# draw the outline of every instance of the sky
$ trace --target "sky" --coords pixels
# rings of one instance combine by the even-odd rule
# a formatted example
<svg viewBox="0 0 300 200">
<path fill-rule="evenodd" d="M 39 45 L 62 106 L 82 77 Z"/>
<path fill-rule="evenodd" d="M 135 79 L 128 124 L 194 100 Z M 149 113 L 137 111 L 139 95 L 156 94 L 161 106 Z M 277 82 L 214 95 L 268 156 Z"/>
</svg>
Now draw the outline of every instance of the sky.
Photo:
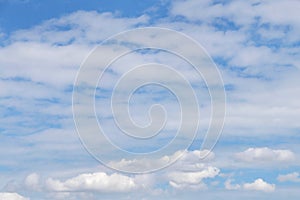
<svg viewBox="0 0 300 200">
<path fill-rule="evenodd" d="M 0 0 L 0 200 L 119 199 L 215 199 L 300 199 L 300 123 L 300 78 L 300 28 L 299 17 L 300 1 L 296 0 L 201 0 L 150 0 L 144 1 L 132 0 L 122 1 L 88 0 Z"/>
</svg>

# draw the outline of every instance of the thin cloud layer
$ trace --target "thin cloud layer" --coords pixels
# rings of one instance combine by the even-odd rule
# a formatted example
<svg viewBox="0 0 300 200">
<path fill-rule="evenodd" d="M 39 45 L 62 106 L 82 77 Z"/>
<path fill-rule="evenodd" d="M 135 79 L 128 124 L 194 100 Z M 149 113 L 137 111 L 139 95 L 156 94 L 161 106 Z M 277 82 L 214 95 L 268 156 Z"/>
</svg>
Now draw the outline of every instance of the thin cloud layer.
<svg viewBox="0 0 300 200">
<path fill-rule="evenodd" d="M 295 155 L 292 151 L 288 150 L 272 149 L 265 147 L 261 148 L 250 148 L 242 152 L 236 154 L 236 158 L 241 161 L 246 162 L 290 162 L 295 160 Z"/>
<path fill-rule="evenodd" d="M 300 91 L 300 56 L 299 37 L 300 33 L 299 14 L 300 4 L 298 0 L 248 1 L 239 0 L 227 1 L 175 0 L 156 3 L 140 14 L 120 13 L 111 8 L 106 11 L 82 10 L 67 14 L 58 15 L 45 21 L 36 23 L 33 27 L 5 33 L 5 28 L 0 27 L 0 116 L 0 171 L 0 183 L 3 187 L 0 199 L 11 200 L 48 199 L 142 199 L 146 197 L 150 199 L 199 199 L 199 194 L 216 199 L 225 198 L 236 199 L 235 194 L 244 199 L 282 199 L 288 191 L 291 199 L 298 199 L 299 195 L 298 185 L 300 181 L 299 173 L 293 171 L 300 166 L 298 155 L 300 151 L 298 134 L 300 113 L 299 105 Z M 190 149 L 172 153 L 156 159 L 115 159 L 110 164 L 131 170 L 162 165 L 174 159 L 180 152 L 184 155 L 171 166 L 155 173 L 142 175 L 124 174 L 107 169 L 92 158 L 84 149 L 75 130 L 72 115 L 72 86 L 81 63 L 93 48 L 109 37 L 122 31 L 144 26 L 156 26 L 181 31 L 194 39 L 204 47 L 216 63 L 224 80 L 227 97 L 227 111 L 226 122 L 222 137 L 213 152 L 199 150 L 205 130 L 202 124 L 209 124 L 210 118 L 209 95 L 205 89 L 205 84 L 198 84 L 198 78 L 192 71 L 186 69 L 183 61 L 166 54 L 145 55 L 135 52 L 115 63 L 114 69 L 105 77 L 103 86 L 104 90 L 111 86 L 116 75 L 122 75 L 127 66 L 133 66 L 148 62 L 162 62 L 180 70 L 194 84 L 200 98 L 201 118 L 200 135 Z M 147 120 L 145 105 L 151 105 L 150 97 L 141 93 L 137 100 L 137 110 L 133 114 L 137 121 L 146 124 Z M 152 149 L 169 138 L 163 137 L 152 144 L 138 146 L 134 143 L 122 139 L 116 135 L 117 144 L 121 143 L 125 146 L 143 150 Z M 171 118 L 166 136 L 179 125 L 175 119 Z M 166 99 L 171 116 L 175 116 L 173 101 Z M 156 38 L 159 43 L 173 43 L 172 37 Z M 105 109 L 101 116 L 110 121 L 110 116 Z M 108 131 L 114 136 L 115 130 L 106 122 Z M 209 154 L 204 160 L 200 159 L 202 154 Z M 265 169 L 274 171 L 274 173 L 265 173 Z M 177 41 L 182 48 L 189 48 Z M 137 10 L 137 5 L 128 5 Z M 99 98 L 99 109 L 103 99 Z M 157 74 L 148 74 L 149 78 Z M 146 94 L 154 93 L 150 89 Z M 106 155 L 113 157 L 111 152 Z"/>
<path fill-rule="evenodd" d="M 16 193 L 0 193 L 0 199 L 3 200 L 29 200 L 31 199 L 22 196 Z"/>
<path fill-rule="evenodd" d="M 295 172 L 287 174 L 281 175 L 282 174 L 278 175 L 277 180 L 281 182 L 300 182 L 300 177 L 298 172 Z"/>
</svg>

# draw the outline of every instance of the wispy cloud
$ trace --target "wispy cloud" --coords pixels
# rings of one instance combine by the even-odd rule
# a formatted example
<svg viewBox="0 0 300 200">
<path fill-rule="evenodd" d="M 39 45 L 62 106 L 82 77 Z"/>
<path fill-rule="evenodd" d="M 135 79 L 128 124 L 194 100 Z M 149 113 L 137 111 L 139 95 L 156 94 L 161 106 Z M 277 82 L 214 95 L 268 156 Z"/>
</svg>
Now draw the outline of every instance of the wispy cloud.
<svg viewBox="0 0 300 200">
<path fill-rule="evenodd" d="M 285 191 L 280 187 L 288 182 L 299 183 L 299 175 L 293 167 L 299 167 L 299 139 L 298 134 L 300 113 L 298 100 L 300 96 L 299 80 L 300 54 L 299 39 L 300 29 L 298 12 L 300 5 L 298 0 L 250 1 L 199 1 L 195 0 L 185 1 L 177 0 L 165 3 L 164 13 L 159 9 L 151 9 L 139 16 L 123 16 L 111 10 L 107 12 L 87 11 L 82 10 L 60 16 L 41 22 L 30 28 L 7 33 L 0 28 L 0 114 L 0 151 L 0 184 L 4 186 L 0 199 L 16 199 L 25 200 L 27 196 L 39 199 L 90 199 L 95 198 L 104 193 L 109 200 L 113 193 L 126 194 L 126 198 L 134 198 L 136 193 L 142 192 L 141 198 L 146 194 L 155 199 L 158 194 L 168 198 L 175 198 L 178 191 L 190 190 L 191 200 L 206 188 L 208 193 L 215 195 L 230 195 L 233 189 L 240 194 L 255 191 L 261 191 L 277 200 Z M 115 159 L 113 153 L 107 155 L 111 157 L 111 164 L 129 169 L 141 169 L 174 160 L 179 153 L 183 154 L 181 159 L 168 168 L 153 174 L 143 175 L 122 174 L 105 168 L 91 157 L 84 149 L 77 135 L 72 118 L 72 87 L 79 67 L 93 47 L 109 37 L 122 31 L 143 26 L 156 26 L 174 29 L 185 33 L 201 43 L 216 62 L 227 87 L 227 115 L 222 140 L 214 152 L 199 151 L 202 138 L 210 121 L 211 114 L 209 93 L 203 80 L 195 75 L 187 63 L 173 55 L 163 52 L 134 52 L 112 64 L 112 70 L 103 77 L 102 88 L 98 90 L 96 106 L 103 109 L 100 115 L 112 140 L 126 149 L 139 151 L 152 150 L 172 139 L 172 133 L 177 127 L 179 119 L 175 113 L 180 110 L 175 108 L 176 98 L 165 98 L 168 94 L 152 88 L 141 90 L 133 99 L 132 103 L 136 107 L 131 114 L 138 124 L 146 125 L 149 120 L 147 112 L 155 100 L 165 104 L 170 117 L 165 134 L 150 143 L 145 142 L 138 146 L 133 142 L 118 136 L 118 132 L 111 122 L 110 104 L 103 96 L 109 93 L 114 81 L 132 66 L 152 62 L 160 62 L 171 65 L 182 72 L 192 83 L 200 100 L 201 120 L 200 132 L 193 147 L 188 151 L 184 150 L 167 154 L 155 159 Z M 172 42 L 172 37 L 157 38 L 157 43 L 163 44 Z M 278 166 L 285 165 L 294 173 L 285 174 Z M 264 174 L 260 171 L 266 169 L 276 170 L 276 177 L 272 174 Z M 176 40 L 175 45 L 188 49 L 185 45 Z M 205 161 L 200 159 L 202 153 L 209 153 Z M 255 177 L 247 173 L 250 168 L 257 173 Z M 149 73 L 144 76 L 149 79 L 158 75 Z M 267 182 L 276 178 L 280 185 Z M 235 174 L 225 178 L 222 173 Z M 211 193 L 210 188 L 219 190 Z M 300 195 L 296 191 L 294 196 Z"/>
</svg>

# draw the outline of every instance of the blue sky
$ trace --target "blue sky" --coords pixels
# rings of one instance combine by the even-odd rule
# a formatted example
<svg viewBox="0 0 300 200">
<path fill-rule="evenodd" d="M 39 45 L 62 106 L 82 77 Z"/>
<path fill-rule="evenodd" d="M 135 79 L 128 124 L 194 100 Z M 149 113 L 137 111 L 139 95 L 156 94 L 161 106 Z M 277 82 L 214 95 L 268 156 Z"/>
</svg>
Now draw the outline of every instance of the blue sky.
<svg viewBox="0 0 300 200">
<path fill-rule="evenodd" d="M 299 199 L 300 169 L 299 147 L 300 119 L 299 101 L 300 33 L 299 12 L 300 4 L 297 0 L 210 1 L 206 0 L 116 1 L 76 0 L 72 1 L 0 0 L 0 175 L 0 198 L 5 200 L 78 199 L 197 199 L 201 196 L 208 199 L 284 199 Z M 196 51 L 183 39 L 174 41 L 175 35 L 167 36 L 154 32 L 149 39 L 146 31 L 127 38 L 125 49 L 132 49 L 131 41 L 138 41 L 139 45 L 145 44 L 172 47 L 208 64 L 208 71 L 201 77 L 190 63 L 173 53 L 162 50 L 137 50 L 122 56 L 111 64 L 99 81 L 95 79 L 86 80 L 87 87 L 79 88 L 83 98 L 93 94 L 89 84 L 97 82 L 95 105 L 95 113 L 102 129 L 113 144 L 126 151 L 137 153 L 161 152 L 153 157 L 126 155 L 101 143 L 102 137 L 92 139 L 89 144 L 100 142 L 93 156 L 88 152 L 89 148 L 78 134 L 74 122 L 80 122 L 73 119 L 72 100 L 83 118 L 89 117 L 90 107 L 74 98 L 73 89 L 80 66 L 99 57 L 108 58 L 122 50 L 107 42 L 108 46 L 98 49 L 102 54 L 94 57 L 90 54 L 94 48 L 110 37 L 121 32 L 150 26 L 164 28 L 185 34 L 201 45 L 204 50 Z M 225 121 L 221 137 L 213 149 L 201 149 L 201 145 L 209 128 L 213 106 L 212 98 L 218 87 L 210 87 L 208 83 L 218 83 L 212 62 L 205 62 L 208 55 L 212 58 L 220 73 L 226 94 L 226 117 L 214 118 L 216 124 Z M 116 93 L 120 99 L 123 94 L 130 92 L 138 81 L 155 80 L 163 85 L 168 84 L 179 92 L 177 95 L 156 84 L 137 88 L 128 101 L 130 114 L 134 123 L 132 127 L 121 111 L 124 102 L 118 99 L 115 112 L 110 109 L 111 95 L 117 90 L 115 86 L 124 76 L 127 81 Z M 124 134 L 124 130 L 131 131 L 138 126 L 151 125 L 151 113 L 154 120 L 168 119 L 158 135 L 147 140 L 137 140 Z M 200 114 L 196 114 L 192 103 L 186 107 L 188 114 L 182 121 L 177 97 L 183 97 L 189 100 L 189 89 L 193 89 Z M 157 63 L 171 67 L 139 74 L 134 67 L 148 63 Z M 200 121 L 196 137 L 188 149 L 183 148 L 191 137 L 189 133 L 195 119 Z M 95 128 L 82 123 L 80 129 L 86 137 L 95 132 Z M 191 88 L 187 88 L 177 80 L 173 72 L 180 73 L 190 84 Z M 160 170 L 149 173 L 127 173 L 159 168 L 175 160 L 176 162 Z M 149 113 L 152 104 L 159 104 L 164 107 L 164 114 L 160 111 Z M 91 77 L 99 78 L 91 66 L 86 73 Z M 185 135 L 175 136 L 179 127 L 186 131 Z M 104 159 L 105 165 L 94 158 L 100 155 Z M 160 147 L 174 145 L 165 152 Z M 115 48 L 104 51 L 110 45 Z M 223 108 L 217 103 L 217 111 Z M 121 124 L 116 124 L 115 118 L 120 120 Z M 205 153 L 206 159 L 200 159 Z M 138 77 L 131 77 L 135 72 Z"/>
</svg>

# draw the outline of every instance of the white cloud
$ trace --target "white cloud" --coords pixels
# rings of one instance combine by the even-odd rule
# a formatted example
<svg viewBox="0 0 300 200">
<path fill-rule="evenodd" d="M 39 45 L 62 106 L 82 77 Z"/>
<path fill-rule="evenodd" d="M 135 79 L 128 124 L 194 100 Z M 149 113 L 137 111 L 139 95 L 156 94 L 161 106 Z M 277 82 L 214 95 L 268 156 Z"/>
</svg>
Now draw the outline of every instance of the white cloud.
<svg viewBox="0 0 300 200">
<path fill-rule="evenodd" d="M 27 188 L 35 190 L 38 190 L 40 186 L 40 176 L 38 174 L 34 173 L 33 173 L 29 175 L 25 178 L 24 183 Z"/>
<path fill-rule="evenodd" d="M 96 172 L 98 173 L 93 173 L 81 174 L 75 177 L 65 180 L 67 181 L 62 181 L 50 178 L 46 182 L 46 186 L 49 190 L 54 191 L 66 192 L 83 191 L 106 192 L 129 192 L 140 188 L 147 187 L 151 180 L 144 176 L 138 176 L 132 177 L 115 173 L 109 175 L 104 172 Z"/>
<path fill-rule="evenodd" d="M 185 17 L 190 20 L 194 21 L 199 20 L 206 23 L 209 23 L 216 18 L 221 17 L 221 16 L 230 20 L 241 26 L 248 26 L 255 22 L 255 17 L 261 17 L 261 23 L 271 23 L 280 25 L 283 24 L 287 24 L 295 26 L 300 25 L 297 21 L 298 12 L 297 11 L 300 7 L 299 1 L 295 0 L 279 1 L 281 0 L 267 1 L 247 1 L 235 0 L 228 2 L 222 2 L 213 4 L 211 1 L 198 1 L 196 0 L 184 1 L 178 0 L 180 1 L 174 1 L 173 6 L 172 4 L 171 14 L 176 15 L 180 15 Z M 292 11 L 288 16 L 285 11 L 285 10 Z M 273 11 L 276 11 L 276 16 L 274 16 Z M 200 13 L 199 8 L 202 9 Z"/>
<path fill-rule="evenodd" d="M 0 193 L 0 200 L 31 200 L 28 198 L 26 198 L 16 193 Z"/>
<path fill-rule="evenodd" d="M 181 171 L 176 171 L 168 173 L 169 184 L 173 187 L 175 188 L 182 189 L 201 189 L 206 187 L 206 185 L 203 181 L 203 179 L 216 177 L 219 173 L 221 171 L 217 168 L 213 167 L 207 167 L 207 168 L 197 171 L 187 172 L 183 170 Z"/>
<path fill-rule="evenodd" d="M 148 22 L 148 17 L 144 15 L 136 18 L 132 18 L 120 17 L 112 13 L 107 12 L 101 13 L 94 11 L 79 11 L 66 15 L 60 18 L 55 18 L 48 20 L 41 24 L 31 29 L 27 30 L 22 30 L 18 31 L 12 36 L 12 40 L 17 41 L 34 41 L 43 43 L 58 44 L 79 43 L 83 44 L 100 42 L 105 39 L 106 39 L 112 35 L 135 27 L 140 24 L 144 24 Z"/>
<path fill-rule="evenodd" d="M 22 30 L 15 32 L 10 38 L 10 44 L 0 47 L 0 63 L 3 67 L 2 78 L 21 77 L 39 83 L 43 83 L 58 86 L 62 89 L 67 86 L 73 84 L 76 73 L 81 63 L 96 44 L 106 39 L 112 35 L 135 27 L 141 23 L 147 22 L 147 17 L 143 16 L 136 18 L 120 18 L 111 13 L 100 13 L 93 11 L 80 11 L 58 18 L 51 19 L 37 26 L 30 29 Z"/>
<path fill-rule="evenodd" d="M 292 44 L 298 41 L 297 35 L 300 33 L 300 27 L 298 21 L 298 15 L 297 11 L 300 7 L 299 1 L 295 0 L 280 1 L 276 0 L 272 1 L 247 1 L 235 0 L 227 2 L 222 2 L 214 3 L 210 1 L 199 1 L 195 0 L 187 1 L 178 0 L 173 2 L 170 13 L 174 16 L 184 16 L 190 23 L 175 23 L 174 28 L 183 27 L 183 31 L 194 36 L 208 49 L 211 55 L 221 57 L 228 60 L 235 66 L 247 66 L 251 68 L 267 64 L 278 65 L 282 63 L 293 63 L 293 61 L 288 59 L 281 59 L 282 56 L 289 57 L 290 55 L 284 54 L 280 51 L 276 51 L 268 45 L 274 38 L 279 40 L 276 44 L 283 43 L 283 46 Z M 201 25 L 197 24 L 197 29 L 193 21 L 201 21 Z M 289 15 L 283 10 L 289 10 L 292 12 Z M 299 60 L 294 54 L 294 59 Z M 265 69 L 265 67 L 260 67 L 260 70 Z M 276 9 L 276 16 L 273 14 Z M 254 30 L 253 27 L 255 27 L 255 34 L 253 34 Z M 277 48 L 282 49 L 282 47 Z"/>
<path fill-rule="evenodd" d="M 19 98 L 3 99 L 1 103 L 23 112 L 36 111 L 46 114 L 53 114 L 64 113 L 67 117 L 71 114 L 67 95 L 63 94 L 62 88 L 73 83 L 77 68 L 90 49 L 92 45 L 120 31 L 135 27 L 148 22 L 147 17 L 143 16 L 136 19 L 117 17 L 110 13 L 102 13 L 81 11 L 59 18 L 50 20 L 31 29 L 18 31 L 9 39 L 11 44 L 0 48 L 1 75 L 5 78 L 22 77 L 32 81 L 23 83 L 0 80 L 1 96 L 15 96 Z M 209 1 L 190 0 L 192 1 L 175 1 L 171 10 L 172 15 L 182 15 L 191 20 L 202 20 L 205 24 L 196 24 L 171 21 L 167 18 L 162 20 L 167 26 L 182 30 L 204 44 L 210 54 L 228 60 L 231 65 L 246 67 L 245 74 L 249 75 L 264 74 L 272 77 L 274 71 L 268 69 L 279 64 L 285 66 L 291 64 L 295 66 L 299 65 L 299 48 L 280 48 L 277 52 L 264 45 L 257 46 L 249 31 L 257 15 L 261 20 L 259 26 L 263 23 L 271 23 L 269 27 L 259 27 L 254 31 L 264 38 L 264 42 L 274 38 L 285 42 L 278 44 L 285 46 L 299 39 L 298 1 L 289 0 L 285 1 L 267 1 L 254 5 L 257 1 L 232 1 L 222 4 L 213 4 Z M 233 73 L 222 72 L 225 77 L 225 82 L 234 84 L 234 91 L 228 92 L 228 116 L 229 132 L 236 134 L 251 132 L 253 127 L 256 131 L 253 135 L 259 132 L 271 134 L 279 132 L 291 134 L 285 129 L 299 127 L 299 104 L 298 100 L 299 88 L 299 73 L 295 73 L 293 78 L 288 74 L 283 72 L 286 83 L 280 82 L 275 78 L 273 82 L 238 77 Z M 18 142 L 4 142 L 5 147 L 16 160 L 2 159 L 1 163 L 12 163 L 17 166 L 22 161 L 36 158 L 60 156 L 53 151 L 59 150 L 63 152 L 64 158 L 79 152 L 79 146 L 73 133 L 62 126 L 63 131 L 58 131 L 51 129 L 22 138 L 22 142 L 33 144 L 30 148 L 20 146 Z M 65 180 L 49 178 L 46 183 L 48 189 L 55 191 L 71 191 L 83 190 L 88 191 L 120 192 L 131 191 L 150 186 L 153 181 L 147 176 L 129 176 L 101 172 L 97 173 L 84 174 Z M 183 154 L 182 158 L 167 169 L 169 173 L 166 179 L 172 187 L 193 189 L 206 188 L 203 179 L 217 177 L 219 168 L 210 167 L 206 164 L 214 159 L 214 153 L 210 153 L 206 160 L 200 160 L 201 151 L 190 151 Z M 248 163 L 266 162 L 266 163 L 294 161 L 296 156 L 292 151 L 288 150 L 261 148 L 250 148 L 235 155 L 237 160 Z M 172 160 L 177 155 L 167 155 L 155 160 L 123 160 L 114 162 L 115 165 L 121 166 L 130 170 L 138 168 L 151 167 Z M 225 181 L 225 188 L 231 190 L 240 189 L 270 191 L 275 189 L 275 185 L 266 183 L 261 179 L 257 179 L 254 183 L 238 184 L 232 184 L 231 180 Z M 241 26 L 240 31 L 232 30 L 220 31 L 210 23 L 221 16 Z M 64 99 L 63 103 L 57 105 L 38 107 L 33 98 L 53 98 Z M 38 188 L 39 178 L 38 174 L 32 174 L 25 178 L 25 185 L 30 188 Z M 295 173 L 277 176 L 279 181 L 299 181 L 299 174 Z M 12 125 L 11 118 L 3 118 L 2 124 Z M 15 120 L 20 124 L 24 124 L 24 118 Z M 56 163 L 50 163 L 48 167 L 51 171 Z M 19 146 L 15 148 L 10 148 L 12 143 Z M 287 31 L 283 28 L 287 25 L 291 28 Z M 22 133 L 25 129 L 21 127 L 18 132 Z M 14 193 L 8 194 L 12 196 L 18 196 Z M 59 196 L 66 193 L 58 192 Z M 230 165 L 235 165 L 234 160 Z"/>
<path fill-rule="evenodd" d="M 181 150 L 183 151 L 178 151 L 170 155 L 166 155 L 161 157 L 162 158 L 154 159 L 137 159 L 131 160 L 123 159 L 119 161 L 114 161 L 109 163 L 110 166 L 127 171 L 139 171 L 147 169 L 151 170 L 159 168 L 160 166 L 164 166 L 173 163 L 170 167 L 173 169 L 181 169 L 190 170 L 202 168 L 204 164 L 213 160 L 215 156 L 213 152 L 206 150 L 201 150 L 203 151 L 197 150 L 189 151 Z"/>
<path fill-rule="evenodd" d="M 45 183 L 45 187 L 50 191 L 63 192 L 70 192 L 79 191 L 84 192 L 88 191 L 99 192 L 128 192 L 140 190 L 154 191 L 156 190 L 155 185 L 164 182 L 169 183 L 172 187 L 180 189 L 202 189 L 206 187 L 206 184 L 202 180 L 209 178 L 214 178 L 219 174 L 220 170 L 216 167 L 208 166 L 209 162 L 214 159 L 214 153 L 207 150 L 199 151 L 198 149 L 193 151 L 183 151 L 177 152 L 173 155 L 169 156 L 165 156 L 156 160 L 122 160 L 113 164 L 132 169 L 138 169 L 149 166 L 157 165 L 167 161 L 178 155 L 179 153 L 183 153 L 182 157 L 176 162 L 168 168 L 163 170 L 157 174 L 148 174 L 131 176 L 114 173 L 110 175 L 104 172 L 90 173 L 81 174 L 63 181 L 58 179 L 48 178 Z M 204 160 L 202 156 L 206 156 Z"/>
<path fill-rule="evenodd" d="M 291 173 L 283 175 L 279 175 L 277 178 L 278 181 L 283 182 L 288 182 L 286 181 L 295 182 L 300 182 L 300 177 L 298 172 L 294 172 L 292 173 Z"/>
<path fill-rule="evenodd" d="M 233 185 L 232 182 L 232 181 L 233 180 L 229 179 L 227 180 L 226 180 L 224 184 L 226 189 L 229 190 L 237 190 L 241 188 L 242 187 L 238 184 Z"/>
<path fill-rule="evenodd" d="M 275 150 L 265 147 L 261 148 L 249 148 L 246 150 L 242 152 L 236 154 L 235 156 L 237 160 L 245 162 L 289 162 L 294 160 L 295 159 L 295 155 L 292 151 L 288 150 L 283 150 L 277 149 L 279 150 L 273 149 Z"/>
<path fill-rule="evenodd" d="M 244 189 L 247 190 L 251 190 L 267 192 L 274 192 L 275 190 L 275 184 L 270 184 L 264 181 L 264 180 L 260 178 L 256 180 L 252 183 L 245 183 L 243 186 Z"/>
</svg>

